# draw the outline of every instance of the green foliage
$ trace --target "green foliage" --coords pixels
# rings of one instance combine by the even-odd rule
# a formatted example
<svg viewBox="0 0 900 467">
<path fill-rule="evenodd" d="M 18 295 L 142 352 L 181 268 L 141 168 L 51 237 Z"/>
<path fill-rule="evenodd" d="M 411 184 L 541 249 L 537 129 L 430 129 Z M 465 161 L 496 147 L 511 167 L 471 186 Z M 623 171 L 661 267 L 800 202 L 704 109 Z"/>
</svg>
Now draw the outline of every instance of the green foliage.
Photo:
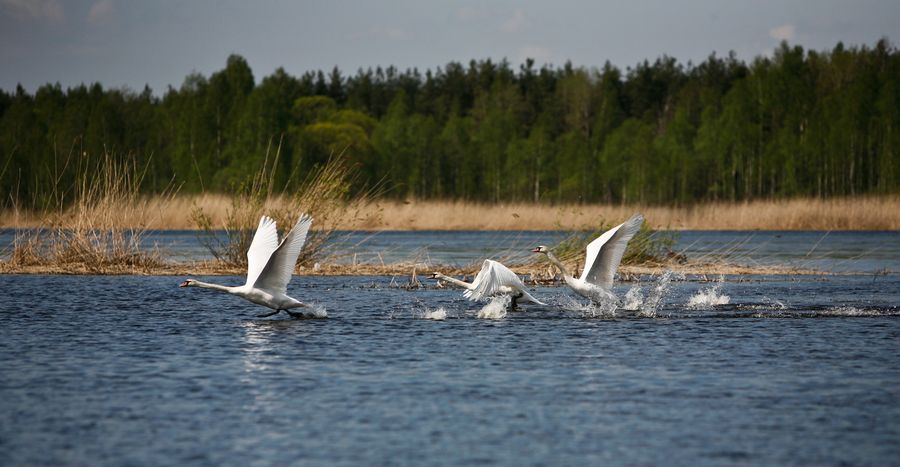
<svg viewBox="0 0 900 467">
<path fill-rule="evenodd" d="M 184 192 L 229 191 L 257 170 L 276 145 L 281 150 L 271 183 L 277 191 L 297 182 L 339 152 L 361 170 L 352 194 L 383 182 L 391 188 L 385 196 L 486 201 L 691 203 L 705 201 L 801 196 L 824 197 L 897 192 L 900 185 L 900 53 L 883 39 L 874 46 L 844 47 L 818 53 L 784 43 L 772 55 L 747 62 L 712 55 L 698 65 L 679 63 L 665 56 L 622 71 L 608 64 L 598 70 L 572 66 L 535 68 L 530 60 L 514 71 L 506 61 L 453 62 L 435 70 L 366 69 L 347 76 L 339 70 L 308 72 L 297 78 L 280 69 L 257 83 L 245 59 L 232 54 L 222 70 L 207 77 L 194 73 L 156 98 L 150 90 L 105 89 L 99 84 L 64 89 L 49 83 L 30 95 L 20 87 L 11 93 L 0 91 L 0 189 L 4 204 L 40 208 L 59 202 L 59 189 L 76 181 L 70 154 L 128 154 L 148 169 L 140 187 L 144 193 L 161 191 L 174 180 Z"/>
</svg>

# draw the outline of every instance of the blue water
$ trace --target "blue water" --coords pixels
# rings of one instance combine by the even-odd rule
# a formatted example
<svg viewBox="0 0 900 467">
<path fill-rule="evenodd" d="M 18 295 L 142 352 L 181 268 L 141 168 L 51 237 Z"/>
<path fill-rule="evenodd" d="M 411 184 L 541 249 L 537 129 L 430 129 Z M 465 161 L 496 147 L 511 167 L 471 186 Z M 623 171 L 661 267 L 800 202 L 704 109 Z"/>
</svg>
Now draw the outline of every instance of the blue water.
<svg viewBox="0 0 900 467">
<path fill-rule="evenodd" d="M 695 261 L 724 262 L 754 266 L 776 265 L 827 272 L 900 272 L 900 231 L 851 232 L 795 231 L 682 231 L 660 234 L 674 237 L 676 241 L 671 249 Z M 407 231 L 364 232 L 339 232 L 335 235 L 325 261 L 348 263 L 352 262 L 376 264 L 414 261 L 453 266 L 462 266 L 478 263 L 486 257 L 514 260 L 530 257 L 530 249 L 540 244 L 552 246 L 570 234 L 562 231 Z M 150 231 L 144 239 L 145 246 L 158 248 L 164 257 L 176 261 L 213 258 L 199 241 L 196 231 Z M 15 230 L 0 228 L 0 259 L 15 238 Z"/>
<path fill-rule="evenodd" d="M 828 272 L 900 272 L 900 231 L 851 232 L 793 231 L 683 231 L 659 233 L 675 239 L 672 251 L 685 255 L 688 259 L 759 266 L 775 265 Z M 457 266 L 479 263 L 484 257 L 507 258 L 513 261 L 531 256 L 530 250 L 539 245 L 553 245 L 566 238 L 570 233 L 562 231 L 387 231 L 383 232 L 337 232 L 331 251 L 335 261 L 378 264 L 402 261 L 414 261 Z M 192 231 L 154 232 L 146 238 L 148 243 L 156 244 L 171 254 L 186 258 L 209 257 Z"/>
<path fill-rule="evenodd" d="M 876 465 L 897 464 L 900 452 L 900 275 L 811 276 L 728 276 L 719 284 L 674 280 L 661 296 L 660 307 L 619 310 L 603 319 L 594 318 L 563 288 L 537 288 L 534 295 L 551 303 L 493 320 L 476 318 L 482 305 L 465 301 L 457 289 L 406 290 L 392 286 L 405 280 L 383 277 L 294 277 L 288 293 L 327 308 L 328 319 L 255 318 L 263 309 L 212 290 L 177 288 L 179 277 L 39 276 L 0 275 L 0 465 L 281 465 L 464 464 L 551 465 Z M 658 277 L 616 286 L 622 298 L 634 287 L 646 298 L 662 285 Z M 688 306 L 690 299 L 715 286 L 728 304 Z M 243 283 L 240 277 L 203 278 L 227 284 Z M 445 320 L 430 320 L 438 311 L 447 315 Z"/>
</svg>

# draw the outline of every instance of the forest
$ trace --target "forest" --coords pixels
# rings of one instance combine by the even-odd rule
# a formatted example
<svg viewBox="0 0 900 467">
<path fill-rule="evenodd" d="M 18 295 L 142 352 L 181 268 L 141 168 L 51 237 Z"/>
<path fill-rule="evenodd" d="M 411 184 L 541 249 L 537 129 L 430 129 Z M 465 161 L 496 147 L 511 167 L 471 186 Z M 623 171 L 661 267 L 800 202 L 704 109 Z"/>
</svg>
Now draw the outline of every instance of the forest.
<svg viewBox="0 0 900 467">
<path fill-rule="evenodd" d="M 46 84 L 30 94 L 22 88 L 0 92 L 0 192 L 3 206 L 44 207 L 78 182 L 79 171 L 108 156 L 130 159 L 146 170 L 142 188 L 148 195 L 176 186 L 180 193 L 227 192 L 242 184 L 265 163 L 276 163 L 275 183 L 283 187 L 302 179 L 303 175 L 339 153 L 358 168 L 357 192 L 379 185 L 384 196 L 399 199 L 446 199 L 485 202 L 587 202 L 689 205 L 698 202 L 897 193 L 900 174 L 900 53 L 884 38 L 873 46 L 835 46 L 831 51 L 815 51 L 783 43 L 770 55 L 746 61 L 712 55 L 700 64 L 680 63 L 667 55 L 622 70 L 608 63 L 599 69 L 571 65 L 536 67 L 532 59 L 515 68 L 506 61 L 472 60 L 467 64 L 452 62 L 433 70 L 361 69 L 351 76 L 338 69 L 310 71 L 297 78 L 280 69 L 258 82 L 244 57 L 230 55 L 223 69 L 206 76 L 191 73 L 178 88 L 170 87 L 159 95 L 146 87 L 140 92 L 91 84 L 62 89 L 59 84 Z"/>
</svg>

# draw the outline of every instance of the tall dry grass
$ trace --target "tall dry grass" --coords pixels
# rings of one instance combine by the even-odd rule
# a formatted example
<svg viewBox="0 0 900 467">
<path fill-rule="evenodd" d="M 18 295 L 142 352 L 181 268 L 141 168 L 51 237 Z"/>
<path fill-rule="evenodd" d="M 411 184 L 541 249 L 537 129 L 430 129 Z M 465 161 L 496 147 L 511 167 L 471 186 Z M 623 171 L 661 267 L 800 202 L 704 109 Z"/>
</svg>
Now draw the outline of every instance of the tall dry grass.
<svg viewBox="0 0 900 467">
<path fill-rule="evenodd" d="M 273 218 L 286 234 L 302 213 L 312 215 L 314 222 L 298 260 L 298 265 L 302 266 L 336 253 L 327 248 L 329 241 L 341 225 L 361 221 L 361 208 L 367 204 L 372 192 L 366 192 L 349 201 L 350 189 L 356 178 L 354 167 L 340 155 L 330 158 L 325 164 L 314 169 L 295 187 L 289 185 L 276 193 L 274 180 L 275 169 L 278 165 L 279 150 L 270 163 L 268 155 L 258 171 L 226 197 L 210 204 L 208 197 L 193 200 L 190 209 L 193 228 L 199 229 L 201 241 L 218 261 L 227 267 L 242 267 L 247 265 L 246 253 L 251 243 L 261 216 L 267 215 Z M 226 233 L 224 237 L 218 233 L 222 230 Z"/>
<path fill-rule="evenodd" d="M 346 229 L 405 230 L 577 230 L 590 225 L 596 226 L 615 224 L 623 221 L 636 212 L 643 213 L 649 226 L 655 229 L 694 230 L 900 230 L 900 195 L 887 195 L 828 199 L 804 198 L 785 200 L 762 200 L 736 203 L 722 202 L 700 204 L 688 207 L 586 204 L 538 205 L 527 203 L 486 204 L 452 201 L 401 202 L 383 201 L 365 207 L 379 215 L 369 217 L 373 223 L 345 225 Z"/>
<path fill-rule="evenodd" d="M 17 232 L 8 260 L 0 262 L 0 270 L 16 270 L 25 267 L 45 267 L 49 270 L 78 273 L 147 273 L 164 265 L 160 253 L 143 245 L 144 234 L 153 222 L 153 207 L 171 202 L 175 190 L 168 190 L 150 199 L 140 194 L 140 188 L 145 172 L 131 159 L 120 160 L 109 154 L 103 154 L 96 162 L 83 153 L 75 157 L 76 183 L 68 189 L 57 187 L 52 204 L 43 210 L 31 214 L 38 224 L 29 225 L 30 229 Z M 13 211 L 13 218 L 18 220 L 19 211 Z"/>
<path fill-rule="evenodd" d="M 682 207 L 588 204 L 538 205 L 527 203 L 502 203 L 497 205 L 452 201 L 420 201 L 402 202 L 387 200 L 373 201 L 371 197 L 361 202 L 346 200 L 342 203 L 353 215 L 333 217 L 331 223 L 334 229 L 349 230 L 575 230 L 587 225 L 608 225 L 623 221 L 635 212 L 643 212 L 650 226 L 656 229 L 691 230 L 900 230 L 900 195 L 886 195 L 827 199 L 805 198 L 786 200 L 763 200 L 734 203 L 721 202 Z M 232 208 L 232 195 L 207 193 L 198 195 L 158 196 L 140 199 L 146 209 L 129 215 L 132 226 L 148 225 L 159 229 L 197 229 L 195 221 L 187 214 L 200 207 L 214 225 L 224 225 Z M 41 213 L 7 210 L 0 212 L 0 227 L 27 228 L 43 225 Z M 275 194 L 265 204 L 280 210 L 291 204 L 290 196 Z M 123 205 L 116 209 L 129 209 Z"/>
</svg>

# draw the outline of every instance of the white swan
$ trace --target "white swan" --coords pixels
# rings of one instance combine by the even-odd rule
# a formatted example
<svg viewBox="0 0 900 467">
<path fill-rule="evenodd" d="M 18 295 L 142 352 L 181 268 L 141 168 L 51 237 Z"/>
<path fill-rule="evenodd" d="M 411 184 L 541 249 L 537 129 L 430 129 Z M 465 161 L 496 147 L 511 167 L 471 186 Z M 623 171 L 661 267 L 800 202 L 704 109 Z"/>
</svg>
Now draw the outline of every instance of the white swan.
<svg viewBox="0 0 900 467">
<path fill-rule="evenodd" d="M 256 232 L 247 253 L 248 263 L 247 281 L 243 286 L 226 286 L 203 282 L 193 279 L 188 279 L 181 283 L 179 287 L 200 287 L 224 291 L 243 298 L 253 303 L 273 309 L 274 311 L 257 315 L 259 317 L 269 317 L 283 310 L 294 317 L 303 317 L 302 313 L 295 313 L 288 310 L 292 308 L 306 307 L 307 305 L 287 295 L 286 288 L 290 280 L 299 254 L 305 242 L 307 234 L 312 223 L 312 218 L 303 213 L 293 228 L 279 244 L 275 221 L 267 216 L 262 216 Z"/>
<path fill-rule="evenodd" d="M 612 287 L 615 274 L 629 241 L 639 230 L 644 219 L 641 214 L 635 214 L 625 222 L 607 231 L 587 245 L 584 270 L 579 278 L 574 278 L 562 263 L 547 247 L 542 245 L 535 248 L 531 252 L 545 254 L 549 260 L 560 270 L 567 285 L 578 294 L 595 301 L 616 298 L 612 291 Z"/>
<path fill-rule="evenodd" d="M 435 271 L 431 277 L 435 279 L 440 279 L 466 289 L 464 296 L 474 301 L 483 299 L 498 295 L 509 295 L 511 299 L 509 309 L 515 310 L 519 299 L 541 305 L 546 305 L 532 296 L 527 290 L 526 286 L 516 274 L 499 262 L 489 259 L 484 261 L 481 269 L 471 284 L 445 275 Z"/>
</svg>

